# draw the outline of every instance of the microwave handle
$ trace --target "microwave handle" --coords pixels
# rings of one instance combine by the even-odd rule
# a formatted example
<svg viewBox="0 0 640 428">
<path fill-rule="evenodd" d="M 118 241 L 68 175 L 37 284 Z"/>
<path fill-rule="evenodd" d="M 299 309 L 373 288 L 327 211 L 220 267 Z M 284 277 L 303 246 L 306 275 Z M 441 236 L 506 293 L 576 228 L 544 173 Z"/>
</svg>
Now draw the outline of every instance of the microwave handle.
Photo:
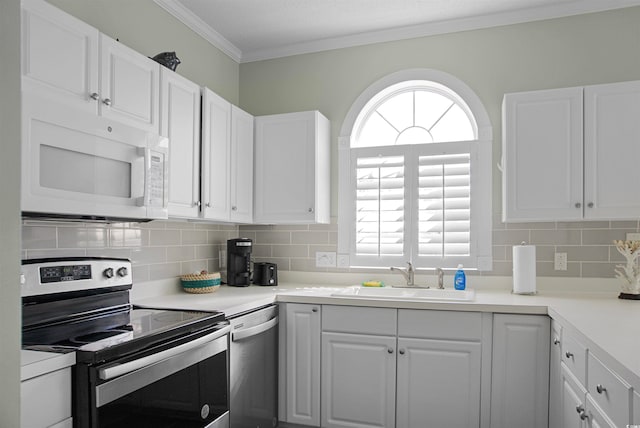
<svg viewBox="0 0 640 428">
<path fill-rule="evenodd" d="M 212 333 L 194 340 L 160 352 L 125 363 L 99 369 L 99 377 L 103 380 L 109 380 L 172 357 L 200 346 L 208 342 L 212 341 L 229 333 L 232 328 L 228 325 Z"/>
</svg>

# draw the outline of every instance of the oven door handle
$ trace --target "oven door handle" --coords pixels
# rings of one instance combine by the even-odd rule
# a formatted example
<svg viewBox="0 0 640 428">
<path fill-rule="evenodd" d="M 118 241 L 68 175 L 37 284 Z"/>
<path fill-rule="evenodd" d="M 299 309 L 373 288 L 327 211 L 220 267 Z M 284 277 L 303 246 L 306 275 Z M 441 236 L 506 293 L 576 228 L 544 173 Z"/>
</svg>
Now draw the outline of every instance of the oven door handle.
<svg viewBox="0 0 640 428">
<path fill-rule="evenodd" d="M 232 328 L 228 325 L 212 333 L 194 340 L 163 351 L 144 357 L 125 363 L 99 369 L 99 378 L 103 380 L 109 380 L 123 375 L 172 357 L 184 352 L 191 350 L 225 335 L 229 333 Z"/>
<path fill-rule="evenodd" d="M 277 316 L 261 324 L 231 333 L 231 338 L 233 342 L 245 339 L 262 333 L 272 328 L 278 324 L 278 318 Z"/>
</svg>

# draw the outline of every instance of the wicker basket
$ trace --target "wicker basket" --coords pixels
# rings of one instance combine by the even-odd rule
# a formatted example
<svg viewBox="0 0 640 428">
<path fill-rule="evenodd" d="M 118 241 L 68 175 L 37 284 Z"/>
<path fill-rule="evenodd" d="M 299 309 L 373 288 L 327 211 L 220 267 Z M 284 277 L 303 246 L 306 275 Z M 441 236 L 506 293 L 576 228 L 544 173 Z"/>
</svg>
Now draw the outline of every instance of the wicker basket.
<svg viewBox="0 0 640 428">
<path fill-rule="evenodd" d="M 217 272 L 213 273 L 187 274 L 180 277 L 183 289 L 185 292 L 198 294 L 211 293 L 217 291 L 221 283 L 220 273 Z"/>
</svg>

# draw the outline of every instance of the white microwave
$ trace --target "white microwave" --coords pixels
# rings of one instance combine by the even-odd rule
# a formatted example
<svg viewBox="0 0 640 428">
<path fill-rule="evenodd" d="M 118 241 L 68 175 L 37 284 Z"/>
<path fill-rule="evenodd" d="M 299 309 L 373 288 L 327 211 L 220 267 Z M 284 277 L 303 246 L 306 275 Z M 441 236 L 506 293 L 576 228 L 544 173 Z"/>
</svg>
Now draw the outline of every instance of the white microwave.
<svg viewBox="0 0 640 428">
<path fill-rule="evenodd" d="M 24 216 L 122 221 L 127 220 L 137 221 L 155 219 L 167 219 L 168 213 L 168 140 L 154 133 L 104 118 L 98 115 L 83 112 L 29 92 L 23 92 L 22 103 L 22 170 L 21 209 Z"/>
</svg>

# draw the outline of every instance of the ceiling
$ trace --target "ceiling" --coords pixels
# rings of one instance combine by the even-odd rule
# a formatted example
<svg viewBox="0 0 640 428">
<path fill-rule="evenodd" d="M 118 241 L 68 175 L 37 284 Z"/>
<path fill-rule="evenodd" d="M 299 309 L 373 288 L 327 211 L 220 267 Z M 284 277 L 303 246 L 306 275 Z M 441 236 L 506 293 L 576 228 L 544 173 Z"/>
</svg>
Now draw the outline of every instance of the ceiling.
<svg viewBox="0 0 640 428">
<path fill-rule="evenodd" d="M 338 48 L 459 31 L 545 19 L 640 5 L 640 0 L 153 0 L 158 4 L 235 60 L 241 63 Z"/>
</svg>

